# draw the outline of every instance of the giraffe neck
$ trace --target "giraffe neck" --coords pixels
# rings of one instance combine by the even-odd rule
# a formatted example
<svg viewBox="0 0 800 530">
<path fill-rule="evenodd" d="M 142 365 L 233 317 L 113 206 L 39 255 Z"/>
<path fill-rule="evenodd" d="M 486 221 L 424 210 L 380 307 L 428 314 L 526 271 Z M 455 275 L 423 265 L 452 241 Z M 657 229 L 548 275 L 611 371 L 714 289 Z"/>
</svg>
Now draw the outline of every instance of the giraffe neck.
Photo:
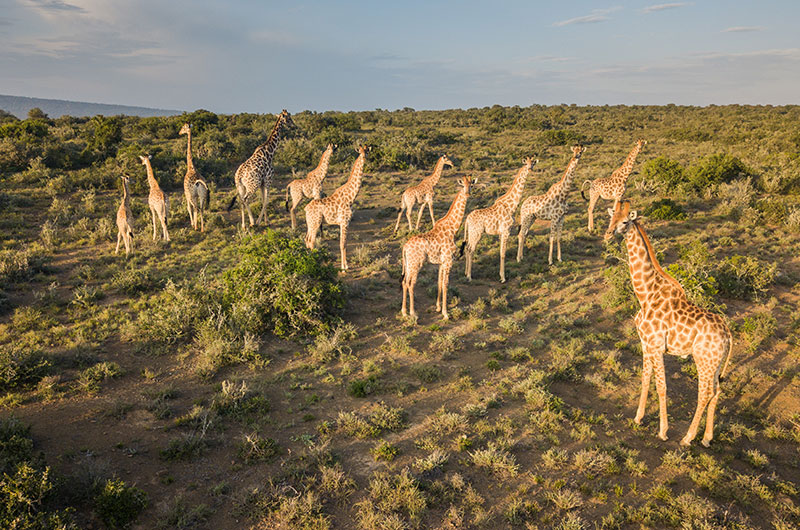
<svg viewBox="0 0 800 530">
<path fill-rule="evenodd" d="M 642 147 L 637 143 L 629 154 L 625 161 L 618 171 L 618 176 L 622 178 L 623 181 L 627 181 L 627 180 L 631 173 L 636 159 Z"/>
<path fill-rule="evenodd" d="M 326 175 L 328 171 L 331 156 L 333 151 L 332 147 L 328 147 L 323 154 L 317 167 L 314 171 L 314 183 L 318 183 L 322 181 Z"/>
<path fill-rule="evenodd" d="M 439 220 L 435 225 L 435 229 L 440 230 L 447 234 L 453 239 L 461 224 L 465 212 L 468 195 L 467 188 L 462 188 L 457 195 L 450 207 L 446 215 Z"/>
<path fill-rule="evenodd" d="M 566 192 L 571 184 L 574 173 L 581 155 L 574 154 L 561 180 L 554 185 L 551 190 L 556 194 L 560 194 Z"/>
<path fill-rule="evenodd" d="M 151 190 L 156 190 L 160 189 L 158 183 L 155 178 L 154 175 L 151 164 L 148 159 L 145 163 L 147 174 L 148 183 Z"/>
<path fill-rule="evenodd" d="M 187 169 L 194 170 L 193 160 L 192 153 L 192 142 L 191 129 L 189 129 L 187 133 L 187 154 L 186 158 L 187 162 Z"/>
<path fill-rule="evenodd" d="M 347 182 L 342 187 L 342 195 L 347 203 L 352 203 L 357 195 L 360 188 L 363 172 L 363 168 L 365 164 L 365 153 L 361 152 L 356 160 L 352 168 L 350 176 Z"/>
<path fill-rule="evenodd" d="M 515 210 L 518 204 L 528 175 L 531 167 L 523 166 L 515 177 L 511 187 L 504 195 L 495 201 L 495 206 L 501 206 L 512 211 Z"/>
<path fill-rule="evenodd" d="M 273 158 L 281 138 L 282 121 L 282 117 L 279 118 L 265 143 L 261 144 L 256 150 L 257 156 L 267 163 L 267 167 L 271 168 Z"/>
<path fill-rule="evenodd" d="M 123 180 L 123 203 L 127 205 L 129 202 L 129 198 L 128 187 L 127 183 Z"/>
<path fill-rule="evenodd" d="M 642 226 L 634 219 L 633 226 L 626 232 L 626 244 L 630 271 L 633 289 L 641 306 L 655 292 L 659 290 L 666 283 L 677 287 L 683 294 L 683 289 L 679 282 L 670 276 L 663 270 L 658 262 L 652 246 Z"/>
<path fill-rule="evenodd" d="M 437 163 L 432 174 L 426 179 L 426 183 L 432 187 L 436 185 L 440 179 L 443 171 L 444 163 L 444 159 L 440 158 Z"/>
</svg>

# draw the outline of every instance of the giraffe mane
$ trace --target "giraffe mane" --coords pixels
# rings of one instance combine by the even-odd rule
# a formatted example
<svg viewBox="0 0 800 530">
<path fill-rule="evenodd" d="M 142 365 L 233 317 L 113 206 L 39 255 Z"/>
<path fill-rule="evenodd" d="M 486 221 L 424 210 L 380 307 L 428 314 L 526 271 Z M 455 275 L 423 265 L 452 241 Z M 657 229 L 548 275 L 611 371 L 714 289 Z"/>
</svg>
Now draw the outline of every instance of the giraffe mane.
<svg viewBox="0 0 800 530">
<path fill-rule="evenodd" d="M 685 292 L 682 285 L 662 268 L 656 257 L 655 252 L 650 241 L 642 227 L 639 225 L 638 220 L 634 219 L 632 223 L 635 228 L 642 239 L 644 243 L 653 266 L 657 273 L 671 284 L 679 289 L 681 293 L 685 295 Z"/>
</svg>

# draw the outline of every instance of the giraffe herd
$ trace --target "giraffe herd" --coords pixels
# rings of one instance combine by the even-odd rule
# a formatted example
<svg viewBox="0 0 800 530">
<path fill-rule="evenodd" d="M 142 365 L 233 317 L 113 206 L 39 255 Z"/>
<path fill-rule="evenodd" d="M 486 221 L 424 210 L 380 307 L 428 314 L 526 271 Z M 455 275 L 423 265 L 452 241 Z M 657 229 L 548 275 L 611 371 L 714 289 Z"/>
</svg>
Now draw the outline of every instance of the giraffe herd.
<svg viewBox="0 0 800 530">
<path fill-rule="evenodd" d="M 660 419 L 659 438 L 667 440 L 665 353 L 685 357 L 692 355 L 698 374 L 698 399 L 695 415 L 681 445 L 689 445 L 695 437 L 703 412 L 707 414 L 703 445 L 708 446 L 713 437 L 714 414 L 720 393 L 719 382 L 727 368 L 732 348 L 731 332 L 722 317 L 696 306 L 688 300 L 681 285 L 661 268 L 638 215 L 623 196 L 637 156 L 647 142 L 639 139 L 620 168 L 607 177 L 584 181 L 580 194 L 588 201 L 588 230 L 594 229 L 593 210 L 599 198 L 615 201 L 609 210 L 610 222 L 604 237 L 605 242 L 619 234 L 625 237 L 631 281 L 641 308 L 634 320 L 642 346 L 643 362 L 641 394 L 635 420 L 638 425 L 644 416 L 651 376 L 655 373 Z M 459 177 L 460 188 L 445 216 L 436 221 L 433 209 L 435 189 L 446 166 L 455 167 L 446 154 L 439 158 L 431 175 L 403 192 L 394 231 L 396 235 L 405 211 L 410 232 L 419 228 L 424 208 L 428 207 L 432 224 L 430 231 L 410 236 L 403 245 L 401 255 L 402 281 L 401 315 L 415 318 L 414 291 L 419 272 L 426 261 L 439 265 L 436 310 L 448 320 L 447 294 L 449 279 L 457 248 L 454 239 L 464 220 L 464 233 L 459 255 L 466 256 L 465 274 L 468 281 L 472 280 L 472 259 L 483 233 L 500 236 L 500 281 L 505 283 L 505 258 L 507 243 L 513 228 L 518 227 L 517 262 L 522 260 L 526 236 L 535 218 L 550 222 L 548 263 L 552 266 L 554 243 L 557 249 L 557 260 L 561 262 L 561 236 L 565 217 L 569 209 L 568 196 L 577 165 L 587 147 L 576 145 L 563 176 L 542 195 L 529 196 L 522 202 L 518 223 L 514 220 L 527 181 L 538 160 L 526 157 L 507 191 L 490 206 L 473 210 L 465 216 L 470 190 L 477 180 L 470 176 Z M 340 226 L 340 266 L 343 272 L 348 269 L 346 246 L 347 233 L 353 214 L 353 204 L 361 186 L 369 146 L 360 146 L 348 180 L 328 197 L 323 195 L 322 188 L 336 144 L 328 144 L 316 168 L 303 179 L 292 180 L 286 188 L 286 208 L 290 215 L 292 230 L 297 229 L 295 211 L 304 198 L 312 199 L 305 207 L 307 230 L 304 240 L 307 248 L 313 249 L 324 222 Z M 270 135 L 235 172 L 235 193 L 227 210 L 240 200 L 242 230 L 266 221 L 269 189 L 273 175 L 272 161 L 284 129 L 295 127 L 289 114 L 285 109 L 278 117 Z M 192 229 L 204 231 L 203 211 L 208 207 L 210 197 L 208 185 L 197 172 L 192 161 L 191 124 L 185 124 L 179 133 L 187 135 L 187 170 L 184 182 L 184 191 Z M 163 240 L 170 241 L 167 226 L 169 199 L 156 182 L 149 157 L 141 156 L 150 188 L 148 202 L 153 220 L 153 239 L 157 240 L 157 221 L 161 223 Z M 122 175 L 123 197 L 117 213 L 117 252 L 122 241 L 127 255 L 132 251 L 133 219 L 130 208 L 129 177 Z M 249 205 L 252 198 L 261 199 L 261 212 L 255 221 Z M 412 213 L 416 204 L 420 205 L 416 223 L 412 229 Z M 589 183 L 589 198 L 583 193 Z"/>
</svg>

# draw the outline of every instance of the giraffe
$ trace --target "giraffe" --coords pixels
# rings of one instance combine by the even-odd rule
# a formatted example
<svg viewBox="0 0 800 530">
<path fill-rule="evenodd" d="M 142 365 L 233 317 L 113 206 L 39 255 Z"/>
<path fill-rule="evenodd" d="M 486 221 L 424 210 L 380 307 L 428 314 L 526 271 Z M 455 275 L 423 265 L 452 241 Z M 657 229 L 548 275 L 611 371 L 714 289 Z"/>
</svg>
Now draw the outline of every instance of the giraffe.
<svg viewBox="0 0 800 530">
<path fill-rule="evenodd" d="M 200 231 L 204 233 L 204 220 L 203 211 L 209 205 L 210 199 L 210 191 L 206 182 L 196 170 L 193 163 L 192 152 L 192 127 L 190 123 L 185 123 L 179 131 L 180 135 L 187 135 L 187 170 L 184 179 L 184 192 L 191 225 L 193 229 L 197 230 L 199 219 Z"/>
<path fill-rule="evenodd" d="M 245 216 L 246 210 L 251 226 L 262 221 L 266 224 L 267 220 L 266 212 L 268 200 L 269 188 L 273 175 L 273 169 L 272 160 L 281 138 L 281 132 L 283 128 L 294 127 L 294 123 L 288 111 L 284 109 L 278 116 L 275 125 L 266 142 L 258 146 L 250 157 L 240 165 L 235 174 L 235 181 L 236 193 L 229 204 L 227 210 L 230 211 L 238 197 L 241 207 L 242 229 L 246 229 Z M 248 202 L 258 191 L 261 195 L 262 203 L 262 209 L 256 221 L 254 221 Z"/>
<path fill-rule="evenodd" d="M 132 226 L 134 218 L 130 208 L 130 199 L 128 187 L 129 177 L 125 176 L 121 176 L 123 188 L 123 194 L 122 201 L 118 209 L 116 217 L 116 221 L 118 229 L 117 246 L 116 244 L 115 255 L 119 252 L 120 243 L 124 242 L 126 257 L 132 250 L 133 231 Z"/>
<path fill-rule="evenodd" d="M 327 174 L 332 153 L 338 146 L 335 144 L 329 143 L 322 155 L 318 166 L 313 170 L 308 173 L 306 179 L 296 179 L 291 181 L 286 189 L 286 194 L 285 205 L 291 216 L 292 231 L 296 229 L 296 218 L 295 211 L 299 203 L 306 197 L 310 199 L 319 199 L 322 195 L 322 183 Z M 289 199 L 291 195 L 292 203 L 291 210 L 289 207 Z"/>
<path fill-rule="evenodd" d="M 429 209 L 433 226 L 436 223 L 433 212 L 433 207 L 434 189 L 440 178 L 445 165 L 453 167 L 453 164 L 447 155 L 442 155 L 438 160 L 435 166 L 433 173 L 417 185 L 407 188 L 403 193 L 401 199 L 401 203 L 394 232 L 396 233 L 398 229 L 403 211 L 405 210 L 410 232 L 412 228 L 411 216 L 413 208 L 418 201 L 420 208 L 416 224 L 416 229 L 419 229 L 420 222 L 425 205 L 427 204 Z"/>
<path fill-rule="evenodd" d="M 169 198 L 161 189 L 154 176 L 151 164 L 151 157 L 140 156 L 142 163 L 146 168 L 147 172 L 147 177 L 150 190 L 148 200 L 148 204 L 152 215 L 153 225 L 153 241 L 157 240 L 157 219 L 160 221 L 162 229 L 162 236 L 165 241 L 171 241 L 167 229 L 167 219 L 169 207 Z"/>
<path fill-rule="evenodd" d="M 353 165 L 350 176 L 345 184 L 340 187 L 331 195 L 323 198 L 313 200 L 305 206 L 307 233 L 305 237 L 305 244 L 310 249 L 314 249 L 317 233 L 321 228 L 323 220 L 330 224 L 338 224 L 340 228 L 340 238 L 341 270 L 348 270 L 346 255 L 346 239 L 348 226 L 353 214 L 352 205 L 360 188 L 366 156 L 370 148 L 366 146 L 361 146 L 356 149 L 359 154 Z"/>
<path fill-rule="evenodd" d="M 518 205 L 527 178 L 532 168 L 538 161 L 531 158 L 526 158 L 523 165 L 518 172 L 509 190 L 502 196 L 496 200 L 492 206 L 486 208 L 474 210 L 467 215 L 465 223 L 464 240 L 461 246 L 461 254 L 466 253 L 466 267 L 465 272 L 467 279 L 471 281 L 472 258 L 477 245 L 484 232 L 490 235 L 500 235 L 500 282 L 505 284 L 505 257 L 507 240 L 510 234 L 510 229 L 514 223 L 514 213 Z"/>
<path fill-rule="evenodd" d="M 439 264 L 438 287 L 436 311 L 441 311 L 444 319 L 448 319 L 447 304 L 447 290 L 450 272 L 456 247 L 454 239 L 463 219 L 471 186 L 477 181 L 465 175 L 461 180 L 461 189 L 456 196 L 447 214 L 438 221 L 431 230 L 423 234 L 413 236 L 403 246 L 401 259 L 403 275 L 402 282 L 403 299 L 402 304 L 402 315 L 407 316 L 406 299 L 409 298 L 410 316 L 416 317 L 414 306 L 414 290 L 418 274 L 427 259 L 434 264 Z"/>
<path fill-rule="evenodd" d="M 551 186 L 545 194 L 529 197 L 522 203 L 520 213 L 520 230 L 518 236 L 518 248 L 517 259 L 519 263 L 522 259 L 526 235 L 535 217 L 541 219 L 550 221 L 550 244 L 548 261 L 551 266 L 553 262 L 553 246 L 554 238 L 557 242 L 557 259 L 561 263 L 561 233 L 565 216 L 568 210 L 568 193 L 577 164 L 586 148 L 579 145 L 572 147 L 573 155 L 561 180 Z"/>
<path fill-rule="evenodd" d="M 616 170 L 608 177 L 595 179 L 594 181 L 588 180 L 584 181 L 581 187 L 581 194 L 584 200 L 589 200 L 588 212 L 588 230 L 591 232 L 594 228 L 593 211 L 597 200 L 601 197 L 606 200 L 614 200 L 614 208 L 626 192 L 627 182 L 638 154 L 647 142 L 646 140 L 640 139 L 633 148 L 620 168 Z M 584 189 L 587 183 L 590 183 L 589 192 L 589 199 L 587 199 L 584 193 Z"/>
<path fill-rule="evenodd" d="M 651 375 L 655 369 L 660 419 L 659 438 L 667 441 L 666 382 L 664 367 L 664 353 L 685 357 L 692 354 L 697 369 L 698 377 L 698 403 L 693 419 L 681 445 L 688 446 L 694 440 L 703 412 L 707 407 L 706 427 L 702 442 L 707 448 L 713 437 L 714 412 L 720 395 L 719 380 L 724 377 L 731 356 L 732 344 L 731 332 L 722 317 L 701 308 L 688 301 L 682 286 L 662 269 L 657 260 L 655 253 L 635 211 L 631 211 L 630 204 L 626 199 L 607 211 L 611 217 L 604 239 L 608 242 L 615 234 L 623 234 L 626 241 L 629 266 L 633 288 L 641 307 L 634 320 L 641 341 L 643 354 L 642 388 L 635 421 L 638 425 L 644 416 Z"/>
</svg>

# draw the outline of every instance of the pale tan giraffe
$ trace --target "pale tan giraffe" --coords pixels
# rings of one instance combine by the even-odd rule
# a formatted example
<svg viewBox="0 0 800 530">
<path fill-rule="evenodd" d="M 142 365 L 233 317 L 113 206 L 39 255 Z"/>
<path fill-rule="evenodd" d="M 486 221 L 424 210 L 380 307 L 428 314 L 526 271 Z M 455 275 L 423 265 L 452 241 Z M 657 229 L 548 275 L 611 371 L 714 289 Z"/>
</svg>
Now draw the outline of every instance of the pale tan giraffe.
<svg viewBox="0 0 800 530">
<path fill-rule="evenodd" d="M 433 203 L 436 185 L 440 179 L 445 165 L 453 167 L 453 164 L 446 154 L 438 159 L 432 174 L 416 185 L 408 188 L 403 193 L 401 199 L 401 203 L 394 232 L 397 232 L 403 212 L 405 210 L 410 232 L 412 228 L 411 216 L 415 203 L 420 203 L 420 208 L 416 224 L 416 230 L 419 230 L 420 222 L 425 205 L 427 204 L 429 209 L 432 225 L 436 223 L 433 212 Z"/>
<path fill-rule="evenodd" d="M 190 219 L 190 223 L 193 229 L 197 230 L 199 225 L 201 232 L 204 232 L 204 210 L 208 207 L 210 200 L 210 191 L 206 182 L 197 171 L 193 163 L 192 152 L 192 125 L 186 122 L 178 133 L 182 135 L 187 135 L 187 170 L 184 179 L 184 189 L 186 204 Z"/>
<path fill-rule="evenodd" d="M 123 195 L 122 200 L 117 212 L 116 219 L 118 229 L 117 246 L 116 244 L 115 255 L 119 252 L 120 243 L 124 242 L 126 257 L 132 250 L 133 228 L 133 215 L 130 208 L 130 199 L 128 187 L 129 177 L 125 176 L 121 176 L 123 191 Z"/>
<path fill-rule="evenodd" d="M 346 255 L 346 240 L 348 227 L 353 214 L 352 205 L 360 189 L 366 155 L 370 148 L 362 145 L 356 149 L 359 154 L 353 165 L 350 175 L 346 183 L 340 187 L 330 196 L 319 199 L 315 199 L 306 205 L 305 210 L 307 226 L 307 233 L 305 237 L 305 244 L 310 249 L 314 249 L 317 233 L 321 228 L 323 221 L 340 226 L 340 238 L 341 270 L 348 270 Z"/>
<path fill-rule="evenodd" d="M 454 255 L 457 249 L 454 241 L 455 235 L 461 224 L 465 211 L 467 201 L 471 186 L 477 181 L 465 175 L 461 180 L 462 189 L 457 194 L 447 214 L 437 222 L 431 230 L 423 234 L 413 236 L 403 246 L 401 259 L 403 276 L 402 281 L 403 298 L 402 303 L 402 313 L 405 317 L 407 313 L 406 302 L 407 297 L 409 301 L 410 315 L 415 318 L 414 297 L 414 290 L 419 271 L 427 260 L 434 264 L 439 264 L 437 302 L 436 311 L 441 311 L 444 319 L 448 319 L 447 302 L 447 291 Z"/>
<path fill-rule="evenodd" d="M 732 345 L 731 332 L 722 317 L 703 309 L 688 301 L 682 286 L 660 267 L 653 249 L 635 211 L 631 211 L 629 201 L 621 201 L 608 211 L 611 218 L 605 237 L 606 242 L 616 234 L 624 234 L 628 253 L 628 261 L 633 288 L 641 307 L 635 318 L 635 323 L 641 342 L 643 354 L 642 388 L 635 421 L 638 425 L 644 416 L 651 375 L 655 371 L 660 417 L 659 438 L 667 441 L 666 380 L 664 365 L 664 353 L 685 357 L 692 354 L 697 369 L 698 385 L 698 403 L 693 419 L 681 445 L 688 445 L 694 440 L 703 412 L 707 408 L 706 428 L 702 442 L 707 448 L 713 437 L 714 412 L 720 395 L 719 381 L 724 375 L 730 360 Z"/>
<path fill-rule="evenodd" d="M 474 210 L 468 214 L 465 223 L 464 240 L 461 246 L 461 254 L 466 253 L 466 265 L 465 272 L 467 279 L 471 281 L 472 260 L 476 247 L 484 232 L 490 235 L 500 235 L 500 282 L 505 283 L 505 257 L 507 241 L 509 237 L 511 228 L 514 224 L 514 213 L 519 203 L 526 180 L 532 168 L 538 161 L 531 158 L 526 158 L 523 165 L 517 173 L 511 186 L 505 194 L 496 200 L 492 206 L 486 208 Z"/>
<path fill-rule="evenodd" d="M 522 260 L 525 238 L 534 218 L 550 221 L 550 242 L 548 262 L 551 266 L 553 262 L 553 248 L 554 238 L 557 242 L 557 259 L 561 263 L 561 235 L 564 219 L 569 207 L 568 200 L 568 194 L 575 169 L 582 154 L 587 148 L 577 145 L 572 147 L 573 155 L 563 176 L 559 181 L 552 185 L 548 191 L 542 195 L 528 197 L 521 205 L 520 214 L 520 230 L 518 236 L 518 245 L 517 262 Z"/>
<path fill-rule="evenodd" d="M 228 212 L 232 208 L 238 197 L 241 207 L 242 229 L 246 229 L 245 216 L 245 210 L 248 215 L 251 227 L 256 223 L 267 222 L 267 209 L 269 189 L 273 175 L 273 158 L 278 146 L 283 128 L 293 128 L 294 124 L 288 111 L 284 109 L 278 116 L 276 123 L 266 142 L 258 146 L 248 160 L 241 164 L 235 174 L 235 183 L 236 193 L 227 207 Z M 262 209 L 256 221 L 253 220 L 253 216 L 248 203 L 252 197 L 260 197 L 262 201 Z"/>
<path fill-rule="evenodd" d="M 589 201 L 588 212 L 588 231 L 593 231 L 594 226 L 593 217 L 593 213 L 596 202 L 601 197 L 606 200 L 614 200 L 614 207 L 622 199 L 627 187 L 627 182 L 638 154 L 647 142 L 646 140 L 640 139 L 633 148 L 620 168 L 614 171 L 609 177 L 599 178 L 593 181 L 589 180 L 584 181 L 581 187 L 581 194 L 584 199 Z M 590 183 L 589 192 L 589 198 L 587 199 L 584 193 L 584 189 L 587 183 Z"/>
<path fill-rule="evenodd" d="M 291 216 L 292 231 L 296 229 L 296 216 L 295 211 L 300 202 L 305 198 L 314 199 L 318 199 L 322 197 L 322 183 L 327 174 L 331 158 L 333 151 L 337 148 L 336 144 L 329 143 L 324 151 L 316 168 L 308 173 L 306 178 L 293 180 L 287 185 L 286 194 L 285 205 Z M 292 202 L 291 209 L 289 206 L 290 195 Z"/>
<path fill-rule="evenodd" d="M 161 189 L 154 176 L 151 164 L 151 158 L 148 154 L 148 157 L 140 156 L 143 165 L 146 166 L 148 183 L 150 190 L 148 198 L 148 204 L 152 215 L 153 225 L 153 241 L 157 240 L 157 219 L 160 221 L 162 229 L 162 238 L 166 241 L 171 241 L 167 229 L 167 221 L 169 206 L 169 198 Z"/>
</svg>

